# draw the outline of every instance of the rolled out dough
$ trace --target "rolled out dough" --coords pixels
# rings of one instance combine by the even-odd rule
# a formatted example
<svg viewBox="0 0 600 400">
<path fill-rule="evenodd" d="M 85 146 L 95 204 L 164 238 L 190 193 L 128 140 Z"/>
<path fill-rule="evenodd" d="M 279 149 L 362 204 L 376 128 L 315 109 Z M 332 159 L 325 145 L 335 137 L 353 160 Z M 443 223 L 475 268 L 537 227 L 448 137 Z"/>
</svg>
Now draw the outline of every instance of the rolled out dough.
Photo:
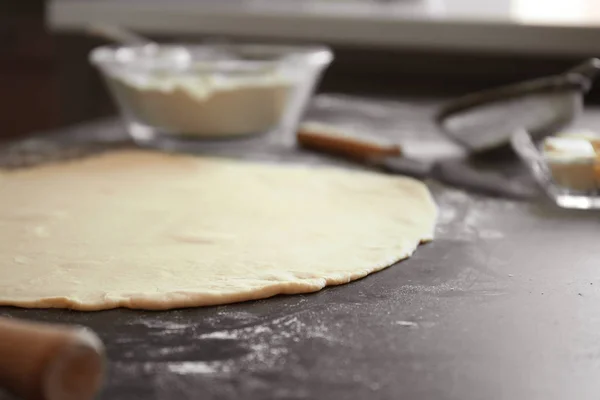
<svg viewBox="0 0 600 400">
<path fill-rule="evenodd" d="M 221 304 L 269 297 L 274 295 L 311 292 L 364 277 L 411 255 L 420 242 L 431 240 L 436 218 L 436 207 L 426 187 L 413 179 L 331 168 L 271 165 L 219 159 L 169 155 L 142 151 L 128 151 L 106 154 L 92 158 L 13 172 L 0 172 L 0 304 L 27 307 L 52 307 L 94 310 L 122 307 L 148 309 L 163 309 Z"/>
</svg>

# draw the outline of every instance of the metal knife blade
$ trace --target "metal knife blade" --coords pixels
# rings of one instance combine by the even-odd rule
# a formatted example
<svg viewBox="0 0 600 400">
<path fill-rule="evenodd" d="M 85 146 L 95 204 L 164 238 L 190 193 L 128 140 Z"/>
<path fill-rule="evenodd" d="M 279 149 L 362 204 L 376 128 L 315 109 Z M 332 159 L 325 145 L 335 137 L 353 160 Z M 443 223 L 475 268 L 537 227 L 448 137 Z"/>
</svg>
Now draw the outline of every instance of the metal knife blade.
<svg viewBox="0 0 600 400">
<path fill-rule="evenodd" d="M 406 175 L 422 180 L 428 178 L 433 179 L 450 186 L 485 195 L 517 200 L 525 200 L 533 198 L 538 194 L 535 188 L 526 186 L 520 183 L 502 176 L 496 173 L 485 172 L 479 171 L 467 165 L 463 160 L 455 159 L 436 161 L 431 163 L 404 157 L 383 157 L 371 160 L 373 164 L 390 173 Z"/>
</svg>

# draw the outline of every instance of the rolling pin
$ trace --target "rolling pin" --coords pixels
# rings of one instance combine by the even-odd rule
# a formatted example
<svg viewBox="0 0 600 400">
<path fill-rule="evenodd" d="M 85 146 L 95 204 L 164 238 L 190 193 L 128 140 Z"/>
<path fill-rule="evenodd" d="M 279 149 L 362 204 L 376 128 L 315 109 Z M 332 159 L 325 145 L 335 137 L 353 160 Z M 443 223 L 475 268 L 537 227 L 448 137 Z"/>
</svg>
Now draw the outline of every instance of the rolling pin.
<svg viewBox="0 0 600 400">
<path fill-rule="evenodd" d="M 332 125 L 313 122 L 306 122 L 300 125 L 296 135 L 297 141 L 301 146 L 310 149 L 342 156 L 364 162 L 371 159 L 389 156 L 402 156 L 402 147 L 397 144 L 380 137 L 366 136 L 364 133 L 358 134 L 347 129 L 343 129 Z"/>
<path fill-rule="evenodd" d="M 0 317 L 0 387 L 16 395 L 23 400 L 92 400 L 101 386 L 104 370 L 104 349 L 102 343 L 94 333 L 86 328 L 19 321 Z"/>
</svg>

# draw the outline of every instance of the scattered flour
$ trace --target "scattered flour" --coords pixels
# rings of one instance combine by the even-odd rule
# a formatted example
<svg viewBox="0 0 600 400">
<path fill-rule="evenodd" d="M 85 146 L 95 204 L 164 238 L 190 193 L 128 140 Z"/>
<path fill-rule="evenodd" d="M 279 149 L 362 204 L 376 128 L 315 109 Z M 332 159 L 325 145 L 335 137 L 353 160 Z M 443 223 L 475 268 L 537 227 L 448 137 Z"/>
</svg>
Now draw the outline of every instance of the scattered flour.
<svg viewBox="0 0 600 400">
<path fill-rule="evenodd" d="M 198 327 L 192 324 L 158 321 L 154 319 L 142 319 L 135 322 L 149 328 L 160 330 L 154 336 L 167 338 L 174 334 L 181 335 L 186 345 L 181 347 L 181 340 L 177 339 L 178 346 L 164 346 L 160 349 L 152 348 L 152 353 L 159 357 L 179 354 L 183 354 L 182 349 L 188 347 L 197 348 L 203 346 L 203 340 L 216 340 L 231 341 L 242 350 L 239 355 L 221 360 L 203 360 L 169 361 L 161 367 L 172 373 L 180 375 L 198 375 L 231 376 L 241 372 L 270 370 L 284 365 L 290 352 L 290 347 L 299 342 L 307 340 L 332 341 L 337 341 L 325 324 L 313 321 L 309 324 L 304 322 L 301 318 L 293 314 L 266 321 L 259 321 L 237 328 L 219 330 L 205 333 L 195 333 Z M 229 313 L 218 313 L 219 317 L 226 321 L 231 319 Z M 218 320 L 211 321 L 210 325 L 219 326 Z M 207 341 L 206 345 L 215 345 Z"/>
<path fill-rule="evenodd" d="M 416 328 L 419 326 L 418 323 L 412 321 L 408 321 L 400 320 L 402 321 L 397 321 L 393 324 L 398 325 L 404 327 L 409 327 Z"/>
<path fill-rule="evenodd" d="M 198 337 L 200 339 L 239 339 L 239 338 L 238 334 L 234 332 L 224 331 L 215 331 L 217 332 L 206 333 L 208 334 L 203 334 Z"/>
<path fill-rule="evenodd" d="M 169 371 L 179 374 L 187 375 L 188 374 L 211 374 L 223 372 L 221 363 L 203 362 L 181 362 L 179 363 L 170 363 L 167 367 Z"/>
<path fill-rule="evenodd" d="M 145 319 L 139 321 L 139 323 L 149 328 L 168 330 L 168 331 L 173 330 L 181 330 L 189 328 L 189 325 L 170 322 L 166 321 L 152 320 L 143 320 Z"/>
</svg>

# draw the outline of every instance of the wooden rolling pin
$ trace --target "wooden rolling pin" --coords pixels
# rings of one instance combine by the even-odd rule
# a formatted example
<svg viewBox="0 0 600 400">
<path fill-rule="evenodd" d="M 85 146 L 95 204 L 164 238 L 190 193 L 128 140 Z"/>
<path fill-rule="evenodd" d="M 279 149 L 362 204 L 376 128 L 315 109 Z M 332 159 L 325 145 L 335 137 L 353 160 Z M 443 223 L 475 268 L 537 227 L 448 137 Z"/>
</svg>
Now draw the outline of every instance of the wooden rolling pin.
<svg viewBox="0 0 600 400">
<path fill-rule="evenodd" d="M 102 343 L 94 333 L 85 328 L 28 322 L 0 317 L 0 386 L 24 400 L 88 400 L 94 398 L 102 382 L 104 366 L 104 351 Z"/>
<path fill-rule="evenodd" d="M 296 136 L 298 144 L 306 148 L 329 153 L 354 159 L 362 162 L 387 156 L 398 156 L 402 155 L 402 150 L 401 146 L 397 144 L 380 137 L 375 137 L 367 135 L 363 132 L 357 134 L 347 129 L 340 128 L 333 125 L 311 122 L 307 122 L 300 125 Z"/>
</svg>

